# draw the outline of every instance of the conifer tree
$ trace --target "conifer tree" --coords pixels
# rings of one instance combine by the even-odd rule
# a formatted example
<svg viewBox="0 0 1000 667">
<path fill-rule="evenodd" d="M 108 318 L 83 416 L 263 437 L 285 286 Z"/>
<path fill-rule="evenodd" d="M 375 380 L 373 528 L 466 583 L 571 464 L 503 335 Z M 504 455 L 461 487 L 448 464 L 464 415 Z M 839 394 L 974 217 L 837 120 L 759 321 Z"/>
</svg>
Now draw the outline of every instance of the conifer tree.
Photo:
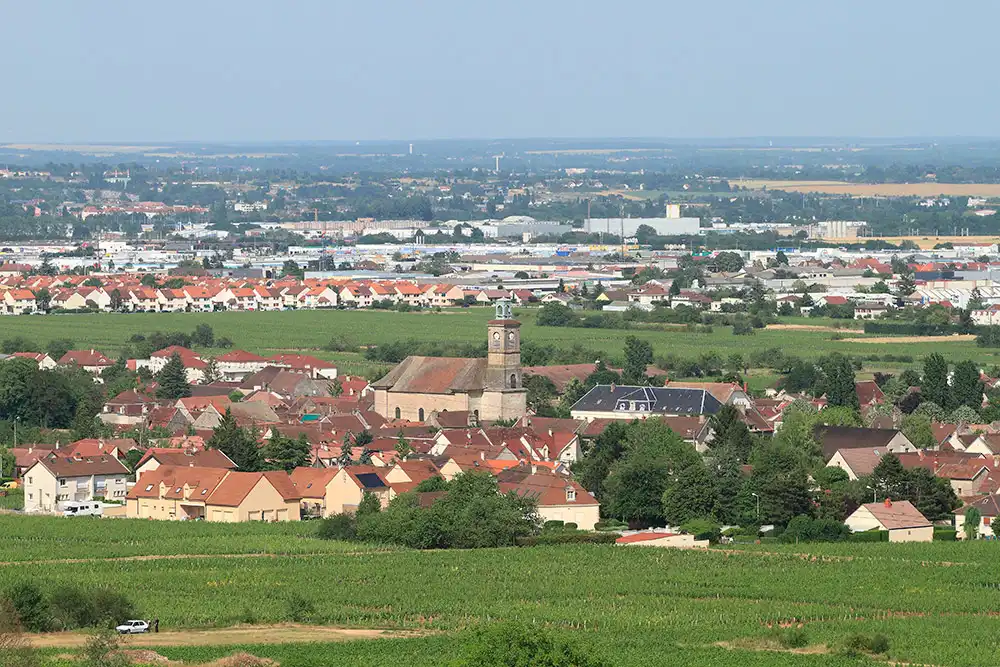
<svg viewBox="0 0 1000 667">
<path fill-rule="evenodd" d="M 187 380 L 186 370 L 179 355 L 175 352 L 157 376 L 158 383 L 157 394 L 158 398 L 175 399 L 189 397 L 191 393 L 191 388 Z"/>
</svg>

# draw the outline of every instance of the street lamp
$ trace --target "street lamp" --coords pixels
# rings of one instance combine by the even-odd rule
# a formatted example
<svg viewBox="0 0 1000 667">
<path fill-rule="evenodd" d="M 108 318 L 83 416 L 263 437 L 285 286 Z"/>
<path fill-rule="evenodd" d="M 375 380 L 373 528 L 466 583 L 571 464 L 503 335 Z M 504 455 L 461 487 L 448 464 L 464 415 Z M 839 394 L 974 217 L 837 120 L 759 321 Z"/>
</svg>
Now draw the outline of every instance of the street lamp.
<svg viewBox="0 0 1000 667">
<path fill-rule="evenodd" d="M 877 491 L 875 487 L 871 486 L 866 486 L 866 488 L 872 490 L 873 492 L 873 503 L 877 503 Z"/>
<path fill-rule="evenodd" d="M 758 494 L 754 492 L 750 493 L 756 500 L 756 514 L 759 523 L 760 517 L 760 498 Z"/>
</svg>

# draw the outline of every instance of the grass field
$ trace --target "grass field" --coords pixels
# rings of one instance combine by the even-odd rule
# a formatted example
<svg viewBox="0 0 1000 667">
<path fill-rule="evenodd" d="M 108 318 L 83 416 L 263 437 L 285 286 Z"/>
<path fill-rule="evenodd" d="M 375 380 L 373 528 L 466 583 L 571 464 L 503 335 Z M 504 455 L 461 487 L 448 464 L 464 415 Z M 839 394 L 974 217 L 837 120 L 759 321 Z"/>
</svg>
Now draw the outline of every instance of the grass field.
<svg viewBox="0 0 1000 667">
<path fill-rule="evenodd" d="M 465 632 L 499 620 L 517 620 L 552 631 L 616 665 L 858 665 L 828 652 L 854 633 L 885 633 L 891 642 L 888 658 L 898 662 L 960 666 L 993 664 L 1000 644 L 1000 589 L 996 582 L 997 543 L 939 543 L 921 544 L 768 545 L 737 550 L 684 551 L 592 545 L 465 551 L 359 551 L 310 539 L 301 528 L 259 524 L 217 526 L 173 523 L 146 529 L 139 521 L 0 517 L 2 534 L 38 534 L 36 549 L 51 548 L 54 558 L 78 543 L 92 556 L 90 533 L 97 524 L 111 556 L 131 539 L 148 553 L 203 550 L 200 531 L 211 529 L 237 531 L 232 539 L 215 537 L 231 547 L 254 539 L 264 543 L 290 536 L 316 547 L 295 554 L 250 558 L 182 558 L 124 561 L 93 557 L 82 562 L 36 561 L 0 568 L 0 591 L 18 581 L 33 580 L 49 592 L 64 584 L 111 587 L 128 593 L 144 617 L 159 617 L 163 630 L 286 622 L 290 596 L 302 596 L 316 607 L 308 621 L 329 626 L 415 630 L 432 633 L 422 638 L 357 642 L 238 647 L 254 654 L 277 658 L 284 667 L 310 667 L 337 663 L 335 656 L 352 665 L 440 665 L 454 656 Z M 801 624 L 812 657 L 760 651 L 773 646 L 775 627 Z M 168 647 L 159 652 L 177 660 L 208 660 L 234 652 L 233 646 Z M 1 557 L 10 559 L 21 546 L 0 544 Z"/>
<path fill-rule="evenodd" d="M 328 353 L 320 349 L 335 336 L 357 345 L 373 345 L 400 340 L 474 342 L 485 341 L 485 325 L 493 315 L 492 309 L 475 308 L 441 312 L 401 313 L 382 311 L 319 311 L 129 314 L 55 315 L 0 318 L 0 339 L 23 336 L 43 348 L 51 339 L 70 338 L 78 348 L 93 347 L 115 357 L 131 335 L 165 331 L 192 331 L 198 323 L 209 323 L 217 337 L 229 336 L 237 347 L 265 355 L 281 351 L 302 351 L 338 362 L 346 373 L 364 373 L 373 366 L 357 353 Z M 816 357 L 833 352 L 858 355 L 912 355 L 916 361 L 933 351 L 942 351 L 953 361 L 972 358 L 984 367 L 1000 362 L 1000 352 L 978 349 L 974 342 L 937 339 L 924 342 L 886 342 L 875 345 L 849 340 L 862 334 L 856 331 L 775 328 L 757 331 L 753 336 L 733 336 L 729 327 L 715 327 L 711 334 L 691 333 L 673 326 L 624 330 L 540 327 L 535 324 L 536 309 L 520 309 L 518 316 L 523 322 L 522 340 L 565 348 L 578 346 L 604 354 L 612 360 L 621 359 L 624 338 L 630 334 L 651 341 L 656 356 L 672 353 L 689 359 L 711 351 L 724 355 L 776 348 L 804 357 Z M 832 324 L 830 320 L 789 318 L 789 322 L 811 326 Z"/>
<path fill-rule="evenodd" d="M 859 197 L 903 197 L 907 196 L 922 197 L 930 197 L 939 195 L 1000 197 L 1000 183 L 964 184 L 934 183 L 935 182 L 899 184 L 888 183 L 884 184 L 851 183 L 839 181 L 810 181 L 750 179 L 732 180 L 731 184 L 753 189 L 763 189 L 844 195 Z"/>
</svg>

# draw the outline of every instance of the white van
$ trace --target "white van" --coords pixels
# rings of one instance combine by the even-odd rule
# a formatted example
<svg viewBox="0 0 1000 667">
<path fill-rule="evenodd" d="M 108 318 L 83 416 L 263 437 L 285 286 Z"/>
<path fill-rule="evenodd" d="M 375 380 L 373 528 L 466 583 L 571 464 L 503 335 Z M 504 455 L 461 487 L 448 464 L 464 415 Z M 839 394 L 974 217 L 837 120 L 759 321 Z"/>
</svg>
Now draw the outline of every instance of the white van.
<svg viewBox="0 0 1000 667">
<path fill-rule="evenodd" d="M 78 516 L 102 516 L 103 512 L 102 503 L 93 501 L 87 502 L 69 502 L 64 504 L 63 516 L 69 517 Z"/>
</svg>

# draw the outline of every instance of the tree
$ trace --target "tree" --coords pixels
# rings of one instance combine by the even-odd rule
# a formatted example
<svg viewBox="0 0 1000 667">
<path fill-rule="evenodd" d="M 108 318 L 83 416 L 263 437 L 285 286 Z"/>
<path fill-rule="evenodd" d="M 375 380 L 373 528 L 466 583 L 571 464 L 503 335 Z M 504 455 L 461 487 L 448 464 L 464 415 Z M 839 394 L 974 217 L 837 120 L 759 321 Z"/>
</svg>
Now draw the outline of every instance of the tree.
<svg viewBox="0 0 1000 667">
<path fill-rule="evenodd" d="M 887 452 L 880 460 L 871 474 L 871 483 L 876 492 L 883 497 L 900 499 L 906 497 L 906 489 L 909 479 L 906 471 L 898 458 L 893 454 Z"/>
<path fill-rule="evenodd" d="M 175 351 L 156 377 L 158 382 L 157 393 L 158 398 L 173 399 L 185 398 L 191 396 L 191 387 L 187 380 L 186 370 L 179 354 Z"/>
<path fill-rule="evenodd" d="M 794 517 L 800 515 L 812 515 L 813 507 L 811 488 L 803 455 L 776 440 L 757 449 L 751 460 L 753 468 L 750 480 L 750 487 L 759 497 L 761 522 L 772 522 L 784 526 Z"/>
<path fill-rule="evenodd" d="M 916 284 L 911 274 L 907 273 L 902 275 L 898 281 L 896 286 L 896 290 L 895 294 L 897 298 L 897 305 L 902 306 L 905 302 L 905 298 L 912 294 L 916 289 Z"/>
<path fill-rule="evenodd" d="M 966 539 L 972 540 L 977 538 L 981 519 L 981 512 L 975 507 L 970 507 L 966 509 L 962 526 L 962 530 Z"/>
<path fill-rule="evenodd" d="M 110 302 L 109 303 L 109 308 L 114 312 L 123 312 L 125 303 L 119 288 L 114 288 L 109 295 Z"/>
<path fill-rule="evenodd" d="M 708 517 L 712 516 L 716 503 L 716 491 L 715 480 L 703 463 L 699 461 L 684 468 L 673 482 L 669 483 L 663 495 L 663 515 L 670 525 L 678 526 L 692 519 Z"/>
<path fill-rule="evenodd" d="M 354 464 L 353 453 L 354 442 L 351 433 L 349 432 L 343 436 L 340 454 L 337 459 L 337 463 L 341 468 L 350 466 Z"/>
<path fill-rule="evenodd" d="M 945 410 L 952 409 L 952 400 L 948 382 L 948 363 L 940 353 L 932 353 L 924 359 L 923 375 L 920 386 L 921 393 L 925 400 L 933 402 Z"/>
<path fill-rule="evenodd" d="M 110 628 L 104 628 L 89 637 L 83 649 L 82 667 L 130 667 L 132 663 L 128 656 L 120 652 L 120 636 Z"/>
<path fill-rule="evenodd" d="M 36 308 L 39 312 L 46 313 L 50 310 L 51 295 L 48 289 L 43 287 L 36 291 L 35 295 Z"/>
<path fill-rule="evenodd" d="M 524 380 L 523 385 L 527 391 L 526 398 L 526 405 L 537 415 L 543 416 L 553 414 L 552 403 L 557 395 L 556 387 L 552 380 L 543 375 L 531 375 Z"/>
<path fill-rule="evenodd" d="M 968 424 L 980 423 L 980 415 L 977 411 L 967 406 L 963 405 L 957 408 L 949 414 L 946 421 L 949 423 L 957 424 L 961 423 Z"/>
<path fill-rule="evenodd" d="M 66 353 L 74 348 L 74 342 L 68 339 L 54 339 L 49 341 L 46 347 L 46 352 L 53 360 L 57 361 L 63 357 Z"/>
<path fill-rule="evenodd" d="M 328 393 L 333 397 L 340 397 L 343 393 L 343 384 L 339 378 L 334 378 L 328 385 Z"/>
<path fill-rule="evenodd" d="M 545 631 L 516 622 L 503 622 L 479 631 L 476 635 L 464 648 L 462 658 L 454 663 L 454 667 L 605 667 L 605 663 L 571 647 L 552 640 Z"/>
<path fill-rule="evenodd" d="M 932 428 L 930 418 L 922 414 L 911 414 L 903 417 L 901 425 L 901 431 L 910 441 L 915 446 L 922 449 L 933 448 L 938 444 Z"/>
<path fill-rule="evenodd" d="M 564 281 L 561 277 L 558 282 L 557 289 L 557 293 L 564 293 L 566 292 L 566 288 L 564 282 Z"/>
<path fill-rule="evenodd" d="M 931 401 L 921 401 L 916 408 L 910 413 L 916 415 L 922 415 L 927 417 L 934 422 L 943 422 L 946 418 L 946 413 L 939 405 Z"/>
<path fill-rule="evenodd" d="M 634 336 L 626 336 L 625 341 L 625 361 L 623 365 L 623 381 L 629 384 L 647 384 L 646 368 L 653 362 L 653 353 L 651 344 L 647 341 L 638 338 Z"/>
<path fill-rule="evenodd" d="M 775 259 L 775 263 L 779 266 L 789 266 L 789 261 L 786 255 L 783 251 L 779 250 L 776 254 Z"/>
<path fill-rule="evenodd" d="M 742 419 L 742 415 L 736 407 L 731 405 L 724 405 L 711 419 L 710 428 L 713 434 L 711 442 L 712 451 L 717 457 L 724 452 L 742 462 L 748 460 L 753 444 L 753 439 L 748 428 Z"/>
<path fill-rule="evenodd" d="M 550 303 L 542 306 L 537 315 L 536 322 L 537 326 L 556 326 L 560 327 L 573 326 L 579 319 L 572 309 L 565 305 L 560 303 Z"/>
<path fill-rule="evenodd" d="M 820 366 L 823 376 L 821 384 L 829 406 L 840 406 L 858 409 L 859 405 L 855 383 L 854 369 L 849 359 L 840 353 L 834 353 L 820 360 Z"/>
<path fill-rule="evenodd" d="M 971 359 L 956 363 L 952 378 L 952 394 L 956 406 L 966 406 L 974 410 L 978 410 L 982 408 L 984 387 L 980 375 L 978 366 Z"/>
<path fill-rule="evenodd" d="M 191 340 L 194 345 L 205 347 L 212 347 L 215 342 L 215 336 L 212 327 L 202 322 L 201 324 L 197 325 L 191 336 Z"/>
<path fill-rule="evenodd" d="M 265 458 L 274 468 L 290 472 L 296 468 L 309 466 L 312 456 L 312 448 L 304 432 L 296 440 L 282 435 L 277 428 L 272 428 L 271 437 L 264 449 Z"/>
<path fill-rule="evenodd" d="M 202 372 L 202 383 L 207 384 L 222 381 L 223 377 L 218 365 L 217 360 L 213 357 L 211 357 L 207 360 L 205 369 Z"/>
<path fill-rule="evenodd" d="M 50 630 L 51 620 L 51 614 L 46 600 L 39 586 L 31 581 L 22 581 L 6 591 L 6 600 L 13 609 L 22 628 L 31 632 L 44 632 Z"/>
<path fill-rule="evenodd" d="M 741 271 L 744 267 L 744 261 L 742 256 L 736 252 L 724 251 L 717 254 L 712 260 L 709 265 L 709 269 L 714 272 L 727 272 L 732 273 Z"/>
<path fill-rule="evenodd" d="M 359 503 L 356 511 L 356 515 L 359 519 L 366 516 L 377 513 L 381 511 L 381 503 L 379 499 L 375 494 L 365 491 L 360 502 Z"/>
<path fill-rule="evenodd" d="M 207 448 L 220 450 L 234 462 L 240 471 L 249 472 L 259 471 L 262 467 L 261 453 L 256 439 L 247 431 L 238 425 L 229 408 L 227 408 L 218 426 L 213 430 L 213 434 L 206 444 Z"/>
<path fill-rule="evenodd" d="M 398 458 L 401 460 L 405 460 L 413 452 L 412 448 L 400 429 L 397 440 L 394 447 Z"/>
<path fill-rule="evenodd" d="M 741 336 L 753 335 L 756 333 L 752 323 L 751 319 L 744 315 L 739 314 L 733 318 L 732 334 Z"/>
</svg>

